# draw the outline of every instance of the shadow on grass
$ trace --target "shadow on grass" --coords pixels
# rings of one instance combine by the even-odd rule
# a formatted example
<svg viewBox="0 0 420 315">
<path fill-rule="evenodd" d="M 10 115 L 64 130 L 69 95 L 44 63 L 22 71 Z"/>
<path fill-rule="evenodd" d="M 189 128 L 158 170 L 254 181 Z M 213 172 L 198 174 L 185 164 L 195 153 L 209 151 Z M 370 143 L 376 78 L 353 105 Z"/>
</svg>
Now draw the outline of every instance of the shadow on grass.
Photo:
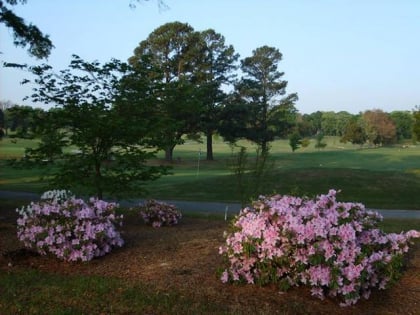
<svg viewBox="0 0 420 315">
<path fill-rule="evenodd" d="M 273 171 L 270 177 L 265 179 L 260 194 L 294 194 L 312 196 L 327 193 L 329 189 L 342 190 L 337 199 L 343 201 L 360 202 L 369 208 L 388 209 L 418 209 L 420 202 L 420 194 L 417 193 L 420 186 L 420 176 L 413 173 L 408 173 L 397 171 L 371 171 L 367 170 L 317 167 L 319 168 L 295 169 L 281 169 Z M 213 177 L 191 177 L 182 181 L 174 177 L 162 178 L 158 183 L 151 183 L 148 187 L 150 192 L 147 197 L 161 199 L 232 202 L 236 202 L 241 199 L 238 193 L 236 176 L 231 175 Z"/>
</svg>

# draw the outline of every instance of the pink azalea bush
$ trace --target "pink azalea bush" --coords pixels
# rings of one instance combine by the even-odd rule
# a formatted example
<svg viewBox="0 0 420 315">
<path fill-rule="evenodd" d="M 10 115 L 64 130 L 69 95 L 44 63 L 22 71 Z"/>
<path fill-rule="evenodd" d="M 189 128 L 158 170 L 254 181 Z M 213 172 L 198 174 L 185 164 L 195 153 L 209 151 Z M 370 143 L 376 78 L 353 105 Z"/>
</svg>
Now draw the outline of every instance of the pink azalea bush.
<svg viewBox="0 0 420 315">
<path fill-rule="evenodd" d="M 378 213 L 366 210 L 361 203 L 336 202 L 336 190 L 330 190 L 328 194 L 319 196 L 313 199 L 276 195 L 268 198 L 262 197 L 250 207 L 243 209 L 233 222 L 233 231 L 226 235 L 226 244 L 220 248 L 220 253 L 228 259 L 229 267 L 222 273 L 221 280 L 225 283 L 231 281 L 262 284 L 277 283 L 282 290 L 291 286 L 310 285 L 312 295 L 323 299 L 325 295 L 341 298 L 343 306 L 356 303 L 361 297 L 368 298 L 372 288 L 384 289 L 396 279 L 401 271 L 403 254 L 407 252 L 410 239 L 420 237 L 420 232 L 414 230 L 399 234 L 385 234 L 376 225 L 382 218 Z"/>
<path fill-rule="evenodd" d="M 122 215 L 115 215 L 116 204 L 107 202 L 93 198 L 86 202 L 71 195 L 61 197 L 53 196 L 42 198 L 40 202 L 33 203 L 17 211 L 20 215 L 17 221 L 17 237 L 27 247 L 35 250 L 42 255 L 49 253 L 61 259 L 68 261 L 87 261 L 110 252 L 113 247 L 122 246 L 124 242 L 116 228 L 116 224 L 122 225 Z"/>
<path fill-rule="evenodd" d="M 149 200 L 140 205 L 140 214 L 143 219 L 145 223 L 150 224 L 154 227 L 160 227 L 164 225 L 170 226 L 178 224 L 179 220 L 183 217 L 182 216 L 181 212 L 173 205 L 168 204 L 164 202 L 160 202 L 155 200 Z"/>
</svg>

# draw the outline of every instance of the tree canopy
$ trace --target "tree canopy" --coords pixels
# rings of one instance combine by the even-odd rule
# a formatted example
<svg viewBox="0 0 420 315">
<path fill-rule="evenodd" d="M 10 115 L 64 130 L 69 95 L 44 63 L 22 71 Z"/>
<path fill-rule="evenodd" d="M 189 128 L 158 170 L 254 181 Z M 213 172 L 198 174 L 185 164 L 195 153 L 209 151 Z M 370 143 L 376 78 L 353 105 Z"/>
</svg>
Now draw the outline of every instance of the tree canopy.
<svg viewBox="0 0 420 315">
<path fill-rule="evenodd" d="M 101 199 L 105 193 L 117 196 L 133 194 L 138 195 L 143 192 L 144 181 L 155 179 L 168 171 L 165 167 L 147 165 L 145 161 L 154 156 L 153 150 L 149 150 L 154 144 L 153 119 L 147 118 L 153 116 L 151 104 L 154 98 L 152 85 L 147 78 L 142 76 L 141 70 L 137 70 L 135 77 L 139 79 L 134 83 L 129 79 L 130 85 L 126 85 L 125 77 L 133 74 L 133 69 L 126 64 L 113 60 L 102 65 L 97 62 L 86 62 L 74 55 L 68 69 L 63 70 L 58 74 L 54 73 L 50 66 L 45 65 L 29 68 L 36 77 L 32 101 L 55 105 L 40 122 L 41 128 L 40 132 L 41 142 L 37 148 L 27 150 L 27 160 L 31 162 L 48 162 L 56 165 L 51 181 L 53 187 L 77 189 L 82 188 L 84 193 L 93 193 Z M 71 146 L 75 151 L 63 150 Z"/>
<path fill-rule="evenodd" d="M 14 45 L 18 47 L 27 48 L 27 50 L 30 55 L 39 59 L 47 58 L 50 54 L 54 46 L 48 35 L 44 33 L 34 24 L 26 22 L 25 19 L 15 14 L 11 8 L 13 6 L 20 4 L 26 4 L 28 0 L 0 0 L 0 23 L 2 23 L 12 31 Z M 164 0 L 157 0 L 157 3 L 160 9 L 168 8 Z M 143 1 L 149 1 L 147 0 L 130 0 L 129 4 L 131 8 L 136 8 L 136 3 Z"/>
<path fill-rule="evenodd" d="M 140 63 L 142 58 L 148 58 L 158 72 L 149 74 L 157 81 L 162 83 L 158 101 L 155 105 L 167 122 L 161 127 L 162 143 L 165 154 L 167 160 L 172 160 L 173 150 L 176 145 L 183 143 L 183 135 L 193 136 L 200 132 L 205 133 L 207 138 L 207 159 L 213 159 L 212 148 L 212 135 L 217 130 L 219 109 L 221 103 L 225 95 L 221 90 L 222 84 L 228 84 L 232 77 L 232 72 L 235 68 L 235 62 L 238 57 L 232 46 L 225 45 L 225 37 L 211 29 L 200 32 L 196 32 L 189 24 L 176 21 L 162 25 L 155 30 L 135 48 L 133 56 L 129 58 L 129 63 L 135 67 Z"/>
<path fill-rule="evenodd" d="M 26 48 L 29 54 L 39 59 L 45 58 L 49 56 L 53 47 L 53 44 L 48 35 L 44 34 L 39 28 L 31 23 L 27 23 L 23 18 L 18 16 L 9 8 L 18 4 L 25 4 L 28 0 L 0 0 L 0 23 L 2 23 L 12 31 L 14 44 L 19 47 Z"/>
<path fill-rule="evenodd" d="M 295 122 L 297 110 L 295 109 L 294 104 L 297 99 L 297 93 L 286 95 L 287 81 L 281 79 L 285 73 L 278 71 L 278 66 L 283 56 L 277 48 L 267 46 L 263 46 L 254 50 L 252 56 L 241 59 L 241 68 L 243 75 L 239 81 L 235 85 L 234 95 L 231 99 L 230 105 L 226 106 L 224 118 L 225 125 L 222 129 L 222 133 L 227 137 L 226 132 L 233 133 L 233 138 L 238 137 L 244 137 L 254 142 L 261 147 L 262 152 L 268 151 L 268 145 L 276 136 L 287 135 L 287 130 L 290 131 Z M 242 126 L 237 125 L 226 117 L 236 112 L 247 117 L 241 122 Z"/>
</svg>

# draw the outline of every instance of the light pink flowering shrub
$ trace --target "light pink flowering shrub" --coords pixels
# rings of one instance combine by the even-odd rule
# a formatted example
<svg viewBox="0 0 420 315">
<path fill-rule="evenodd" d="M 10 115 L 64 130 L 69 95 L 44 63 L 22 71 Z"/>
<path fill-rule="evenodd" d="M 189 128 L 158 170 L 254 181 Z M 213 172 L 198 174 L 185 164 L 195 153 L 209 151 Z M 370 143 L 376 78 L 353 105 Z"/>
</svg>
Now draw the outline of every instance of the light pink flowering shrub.
<svg viewBox="0 0 420 315">
<path fill-rule="evenodd" d="M 96 257 L 106 255 L 114 246 L 122 246 L 124 242 L 116 228 L 116 224 L 122 224 L 122 217 L 115 214 L 116 204 L 92 198 L 87 203 L 81 199 L 71 198 L 46 198 L 38 203 L 33 203 L 17 211 L 20 215 L 17 221 L 17 231 L 18 239 L 22 241 L 26 247 L 33 249 L 43 255 L 50 253 L 61 259 L 68 261 L 88 261 Z"/>
<path fill-rule="evenodd" d="M 243 209 L 233 222 L 233 231 L 226 235 L 226 244 L 220 248 L 220 253 L 228 259 L 229 265 L 220 278 L 223 282 L 234 281 L 242 281 L 260 284 L 277 283 L 281 289 L 285 290 L 291 286 L 310 285 L 312 294 L 322 299 L 326 295 L 340 298 L 343 306 L 354 304 L 362 296 L 367 299 L 372 288 L 384 289 L 389 284 L 396 280 L 401 271 L 403 254 L 408 251 L 408 244 L 411 238 L 420 237 L 420 233 L 416 231 L 398 234 L 386 234 L 377 228 L 377 224 L 382 218 L 378 213 L 365 210 L 364 206 L 359 203 L 336 202 L 336 191 L 330 190 L 328 194 L 311 199 L 277 195 L 269 198 L 262 197 L 249 208 Z"/>
<path fill-rule="evenodd" d="M 160 227 L 164 225 L 168 225 L 169 226 L 177 224 L 182 217 L 181 212 L 173 205 L 168 204 L 163 202 L 159 202 L 155 200 L 149 200 L 140 205 L 140 214 L 143 219 L 145 223 L 150 224 L 154 227 Z"/>
</svg>

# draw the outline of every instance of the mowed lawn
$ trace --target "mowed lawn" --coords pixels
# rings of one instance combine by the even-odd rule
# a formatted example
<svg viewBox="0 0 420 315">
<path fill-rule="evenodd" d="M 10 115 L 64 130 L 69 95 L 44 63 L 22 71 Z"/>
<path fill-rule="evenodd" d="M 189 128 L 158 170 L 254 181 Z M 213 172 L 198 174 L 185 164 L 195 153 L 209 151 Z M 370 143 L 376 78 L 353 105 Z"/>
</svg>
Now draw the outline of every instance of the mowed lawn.
<svg viewBox="0 0 420 315">
<path fill-rule="evenodd" d="M 391 147 L 369 148 L 340 143 L 338 138 L 326 137 L 327 147 L 322 150 L 315 149 L 313 140 L 309 147 L 292 152 L 286 140 L 278 140 L 273 143 L 271 149 L 271 167 L 262 184 L 260 194 L 270 194 L 274 193 L 287 194 L 292 193 L 310 196 L 325 193 L 332 188 L 340 190 L 339 199 L 345 201 L 355 201 L 364 203 L 368 207 L 386 209 L 420 209 L 420 145 L 396 145 Z M 205 144 L 189 141 L 175 148 L 172 174 L 147 185 L 149 192 L 146 197 L 161 199 L 193 200 L 202 201 L 227 201 L 236 202 L 242 199 L 238 191 L 238 179 L 232 174 L 231 167 L 233 162 L 232 153 L 237 152 L 238 148 L 233 148 L 217 137 L 214 142 L 214 161 L 205 161 Z M 5 160 L 12 157 L 22 157 L 25 146 L 34 146 L 34 141 L 19 139 L 15 144 L 6 138 L 0 144 L 0 190 L 19 190 L 41 192 L 46 188 L 38 178 L 46 169 L 17 170 L 8 166 Z M 251 164 L 255 155 L 255 147 L 249 141 L 242 141 L 238 143 L 247 147 Z M 163 163 L 163 153 L 159 153 L 158 159 L 151 163 Z M 250 175 L 247 179 L 248 185 L 252 185 L 254 179 Z"/>
</svg>

